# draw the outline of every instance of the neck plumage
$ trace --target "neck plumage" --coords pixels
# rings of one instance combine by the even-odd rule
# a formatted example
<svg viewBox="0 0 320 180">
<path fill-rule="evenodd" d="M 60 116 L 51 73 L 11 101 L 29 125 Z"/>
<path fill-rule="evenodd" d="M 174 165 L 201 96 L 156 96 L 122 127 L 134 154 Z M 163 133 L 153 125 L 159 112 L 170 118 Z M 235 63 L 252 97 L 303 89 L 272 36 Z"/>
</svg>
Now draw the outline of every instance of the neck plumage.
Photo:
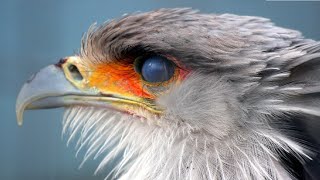
<svg viewBox="0 0 320 180">
<path fill-rule="evenodd" d="M 116 157 L 120 158 L 110 172 L 106 173 L 106 179 L 113 177 L 118 179 L 213 179 L 245 179 L 284 179 L 289 177 L 279 163 L 279 156 L 277 152 L 281 150 L 294 153 L 298 156 L 306 156 L 302 147 L 269 127 L 269 130 L 240 128 L 227 138 L 222 141 L 217 141 L 209 136 L 199 131 L 194 131 L 189 128 L 183 128 L 178 125 L 165 128 L 147 122 L 128 115 L 124 115 L 120 113 L 92 107 L 73 107 L 67 109 L 65 113 L 63 127 L 63 133 L 69 136 L 68 143 L 74 139 L 78 138 L 76 145 L 79 153 L 83 148 L 87 148 L 83 163 L 92 158 L 103 157 L 95 173 L 104 173 L 105 167 L 109 164 L 114 162 Z"/>
</svg>

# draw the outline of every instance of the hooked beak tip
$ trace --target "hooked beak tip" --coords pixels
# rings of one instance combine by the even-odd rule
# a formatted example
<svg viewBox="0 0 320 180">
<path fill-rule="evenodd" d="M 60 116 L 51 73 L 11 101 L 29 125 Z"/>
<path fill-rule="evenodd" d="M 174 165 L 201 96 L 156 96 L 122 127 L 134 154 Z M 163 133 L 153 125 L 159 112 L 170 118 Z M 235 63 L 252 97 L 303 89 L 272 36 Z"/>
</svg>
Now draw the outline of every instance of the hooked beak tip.
<svg viewBox="0 0 320 180">
<path fill-rule="evenodd" d="M 17 104 L 16 107 L 16 112 L 17 124 L 20 126 L 24 125 L 23 124 L 23 115 L 26 108 L 25 105 L 25 103 L 21 103 L 19 100 L 21 99 L 18 98 Z"/>
<path fill-rule="evenodd" d="M 22 126 L 23 124 L 23 113 L 19 114 L 17 116 L 17 122 L 18 126 Z"/>
</svg>

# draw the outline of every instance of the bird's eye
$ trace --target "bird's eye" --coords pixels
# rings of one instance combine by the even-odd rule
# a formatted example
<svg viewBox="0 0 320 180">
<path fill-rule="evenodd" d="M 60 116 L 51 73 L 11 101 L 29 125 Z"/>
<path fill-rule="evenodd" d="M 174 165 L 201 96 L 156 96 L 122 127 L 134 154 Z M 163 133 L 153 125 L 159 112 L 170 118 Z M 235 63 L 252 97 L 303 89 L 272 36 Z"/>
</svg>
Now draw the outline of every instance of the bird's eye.
<svg viewBox="0 0 320 180">
<path fill-rule="evenodd" d="M 169 60 L 164 57 L 160 56 L 149 56 L 151 57 L 144 58 L 140 58 L 136 59 L 135 66 L 136 71 L 140 73 L 142 77 L 145 81 L 154 83 L 157 82 L 163 82 L 169 80 L 174 74 L 175 67 L 173 63 Z"/>
</svg>

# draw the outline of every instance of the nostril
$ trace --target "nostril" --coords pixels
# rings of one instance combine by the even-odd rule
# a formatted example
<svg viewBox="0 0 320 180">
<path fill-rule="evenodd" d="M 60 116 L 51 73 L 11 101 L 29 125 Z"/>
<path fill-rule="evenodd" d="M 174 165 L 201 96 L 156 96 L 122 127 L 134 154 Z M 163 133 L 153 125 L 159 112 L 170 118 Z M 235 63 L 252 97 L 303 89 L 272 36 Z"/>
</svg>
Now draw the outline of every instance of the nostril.
<svg viewBox="0 0 320 180">
<path fill-rule="evenodd" d="M 83 79 L 83 77 L 78 69 L 75 65 L 71 64 L 68 66 L 68 69 L 73 79 L 78 81 L 82 81 Z"/>
<path fill-rule="evenodd" d="M 67 58 L 61 58 L 58 63 L 54 64 L 57 66 L 61 68 L 62 67 L 62 63 L 63 65 L 67 60 Z"/>
</svg>

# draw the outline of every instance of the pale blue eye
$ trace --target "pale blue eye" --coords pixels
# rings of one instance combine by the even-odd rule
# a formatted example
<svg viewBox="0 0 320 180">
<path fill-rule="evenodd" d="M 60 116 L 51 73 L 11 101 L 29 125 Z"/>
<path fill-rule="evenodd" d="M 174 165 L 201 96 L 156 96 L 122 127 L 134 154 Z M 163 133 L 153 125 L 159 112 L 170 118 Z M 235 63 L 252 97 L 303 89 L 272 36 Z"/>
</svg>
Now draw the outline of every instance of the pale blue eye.
<svg viewBox="0 0 320 180">
<path fill-rule="evenodd" d="M 170 61 L 163 57 L 159 56 L 150 56 L 152 57 L 148 57 L 142 64 L 141 69 L 141 74 L 144 80 L 148 82 L 163 82 L 168 80 L 173 76 L 174 72 L 174 64 Z"/>
</svg>

